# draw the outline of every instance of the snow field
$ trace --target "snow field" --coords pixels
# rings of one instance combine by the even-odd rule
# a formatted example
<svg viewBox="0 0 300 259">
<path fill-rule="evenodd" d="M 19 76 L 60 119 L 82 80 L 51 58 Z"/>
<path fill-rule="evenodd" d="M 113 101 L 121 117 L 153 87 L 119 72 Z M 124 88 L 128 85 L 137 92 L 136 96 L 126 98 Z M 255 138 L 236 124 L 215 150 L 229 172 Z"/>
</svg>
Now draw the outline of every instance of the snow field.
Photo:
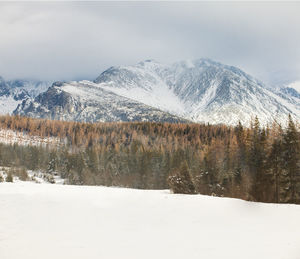
<svg viewBox="0 0 300 259">
<path fill-rule="evenodd" d="M 296 259 L 300 258 L 300 206 L 292 205 L 252 203 L 234 199 L 213 197 L 198 195 L 180 195 L 170 194 L 168 190 L 160 191 L 149 191 L 119 188 L 36 184 L 28 182 L 18 182 L 16 183 L 0 183 L 0 259 L 7 259 L 50 259 L 102 258 L 109 259 L 126 258 L 130 259 L 177 258 L 202 258 L 206 259 L 215 258 L 245 259 L 249 258 Z"/>
<path fill-rule="evenodd" d="M 59 184 L 64 184 L 66 179 L 62 179 L 57 172 L 48 173 L 40 171 L 38 171 L 26 170 L 28 177 L 29 178 L 25 181 L 28 181 L 36 183 L 48 184 L 52 183 Z M 2 177 L 4 183 L 6 181 L 7 173 L 8 172 L 16 170 L 20 170 L 22 168 L 16 168 L 6 167 L 0 166 L 0 177 Z M 16 175 L 12 175 L 13 179 L 13 183 L 18 182 L 24 182 L 17 176 Z"/>
</svg>

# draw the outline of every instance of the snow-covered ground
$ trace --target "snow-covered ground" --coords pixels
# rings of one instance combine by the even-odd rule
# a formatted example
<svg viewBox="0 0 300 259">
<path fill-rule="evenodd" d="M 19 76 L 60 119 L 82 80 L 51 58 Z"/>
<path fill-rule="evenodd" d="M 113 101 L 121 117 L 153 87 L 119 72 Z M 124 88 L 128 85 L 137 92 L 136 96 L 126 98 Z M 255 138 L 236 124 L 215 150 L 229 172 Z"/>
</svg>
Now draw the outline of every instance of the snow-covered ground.
<svg viewBox="0 0 300 259">
<path fill-rule="evenodd" d="M 48 145 L 57 146 L 62 144 L 61 140 L 57 137 L 47 137 L 31 136 L 27 134 L 22 132 L 4 129 L 0 129 L 0 143 L 9 144 L 13 144 L 17 143 L 19 145 L 29 145 L 33 146 Z"/>
<path fill-rule="evenodd" d="M 60 177 L 59 173 L 55 172 L 50 173 L 39 171 L 25 170 L 27 174 L 27 178 L 26 181 L 29 181 L 41 184 L 46 184 L 44 183 L 51 184 L 65 184 L 65 180 Z M 18 174 L 17 170 L 21 170 L 21 168 L 17 168 L 7 167 L 0 166 L 0 176 L 3 180 L 4 183 L 9 172 L 12 174 L 13 182 L 18 182 L 23 181 L 15 174 Z"/>
<path fill-rule="evenodd" d="M 15 183 L 0 183 L 0 259 L 74 259 L 78 258 L 97 259 L 123 259 L 184 258 L 251 259 L 255 258 L 290 259 L 300 259 L 300 206 L 253 203 L 227 198 L 220 198 L 197 195 L 177 195 L 171 194 L 167 191 L 147 191 L 118 188 L 36 184 L 28 182 L 19 182 Z"/>
</svg>

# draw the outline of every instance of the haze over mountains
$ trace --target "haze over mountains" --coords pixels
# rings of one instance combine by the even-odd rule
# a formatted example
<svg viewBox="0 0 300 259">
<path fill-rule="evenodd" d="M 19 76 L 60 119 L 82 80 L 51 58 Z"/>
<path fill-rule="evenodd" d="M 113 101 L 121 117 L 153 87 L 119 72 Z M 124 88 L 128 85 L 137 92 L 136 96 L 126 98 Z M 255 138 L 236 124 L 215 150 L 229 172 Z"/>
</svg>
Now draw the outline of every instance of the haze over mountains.
<svg viewBox="0 0 300 259">
<path fill-rule="evenodd" d="M 15 87 L 3 80 L 0 86 L 0 95 L 15 100 L 12 104 L 9 112 L 33 117 L 95 122 L 96 121 L 158 121 L 181 122 L 189 121 L 196 122 L 236 124 L 240 121 L 246 125 L 256 115 L 264 123 L 271 122 L 275 119 L 280 122 L 286 121 L 289 112 L 295 119 L 300 119 L 300 95 L 294 88 L 286 87 L 271 89 L 258 80 L 238 68 L 226 65 L 207 59 L 199 59 L 178 62 L 171 64 L 162 64 L 152 60 L 147 60 L 132 66 L 111 67 L 99 75 L 93 82 L 85 80 L 76 82 L 56 82 L 49 89 L 45 89 L 46 83 L 34 84 L 26 88 L 26 84 Z M 3 89 L 17 89 L 8 91 Z"/>
</svg>

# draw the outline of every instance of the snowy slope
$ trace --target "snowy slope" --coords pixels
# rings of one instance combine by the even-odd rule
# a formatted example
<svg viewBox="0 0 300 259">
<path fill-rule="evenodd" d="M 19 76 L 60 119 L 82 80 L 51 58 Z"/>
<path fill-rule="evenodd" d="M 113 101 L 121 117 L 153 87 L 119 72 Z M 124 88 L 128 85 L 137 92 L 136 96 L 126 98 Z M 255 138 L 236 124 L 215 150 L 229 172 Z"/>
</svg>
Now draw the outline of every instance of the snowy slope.
<svg viewBox="0 0 300 259">
<path fill-rule="evenodd" d="M 179 98 L 174 92 L 172 88 L 166 84 L 166 82 L 157 74 L 161 70 L 167 68 L 163 65 L 151 60 L 139 63 L 138 66 L 111 68 L 102 73 L 95 81 L 102 88 L 115 93 L 138 101 L 148 105 L 168 112 L 175 113 L 178 115 L 184 115 L 184 105 Z"/>
<path fill-rule="evenodd" d="M 2 115 L 11 114 L 17 107 L 22 101 L 23 100 L 15 100 L 13 96 L 0 96 L 0 115 Z"/>
<path fill-rule="evenodd" d="M 167 191 L 147 191 L 117 188 L 36 184 L 23 182 L 18 183 L 0 183 L 0 259 L 7 259 L 70 259 L 97 259 L 101 258 L 110 259 L 145 259 L 162 258 L 183 259 L 181 258 L 196 259 L 202 258 L 209 259 L 246 259 L 261 258 L 284 259 L 300 259 L 300 242 L 299 238 L 300 228 L 300 205 L 283 205 L 252 203 L 239 200 L 196 195 L 177 195 L 171 194 Z"/>
<path fill-rule="evenodd" d="M 98 85 L 88 81 L 74 82 L 76 81 L 67 83 L 59 82 L 54 83 L 46 92 L 39 95 L 34 100 L 27 100 L 22 102 L 14 112 L 16 114 L 29 116 L 33 117 L 63 120 L 84 121 L 84 122 L 137 121 L 188 122 L 186 120 L 176 116 L 128 98 L 116 94 L 100 87 Z"/>
</svg>

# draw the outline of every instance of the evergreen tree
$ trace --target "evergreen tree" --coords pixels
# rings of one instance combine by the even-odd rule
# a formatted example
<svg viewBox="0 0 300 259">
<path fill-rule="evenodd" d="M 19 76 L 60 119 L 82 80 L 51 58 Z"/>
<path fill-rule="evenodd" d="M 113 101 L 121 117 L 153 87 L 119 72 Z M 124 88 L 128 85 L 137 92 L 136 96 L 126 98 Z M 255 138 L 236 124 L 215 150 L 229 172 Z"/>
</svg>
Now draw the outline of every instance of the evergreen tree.
<svg viewBox="0 0 300 259">
<path fill-rule="evenodd" d="M 278 203 L 280 202 L 280 177 L 282 173 L 283 162 L 282 155 L 283 148 L 281 139 L 274 139 L 274 141 L 272 144 L 270 153 L 268 158 L 268 162 L 271 173 L 273 177 L 274 185 L 274 197 L 272 201 Z"/>
<path fill-rule="evenodd" d="M 284 168 L 286 172 L 286 187 L 287 193 L 285 198 L 287 202 L 296 203 L 296 176 L 299 172 L 299 150 L 300 152 L 299 143 L 299 137 L 294 123 L 292 119 L 291 115 L 289 115 L 288 120 L 288 126 L 286 131 L 283 137 L 283 150 L 284 164 Z"/>
<path fill-rule="evenodd" d="M 251 194 L 255 201 L 263 201 L 263 195 L 265 180 L 265 169 L 266 153 L 265 149 L 266 139 L 266 135 L 265 131 L 260 128 L 260 124 L 257 116 L 256 116 L 252 130 L 252 136 L 250 141 L 249 162 L 250 170 L 253 180 L 253 184 Z"/>
</svg>

